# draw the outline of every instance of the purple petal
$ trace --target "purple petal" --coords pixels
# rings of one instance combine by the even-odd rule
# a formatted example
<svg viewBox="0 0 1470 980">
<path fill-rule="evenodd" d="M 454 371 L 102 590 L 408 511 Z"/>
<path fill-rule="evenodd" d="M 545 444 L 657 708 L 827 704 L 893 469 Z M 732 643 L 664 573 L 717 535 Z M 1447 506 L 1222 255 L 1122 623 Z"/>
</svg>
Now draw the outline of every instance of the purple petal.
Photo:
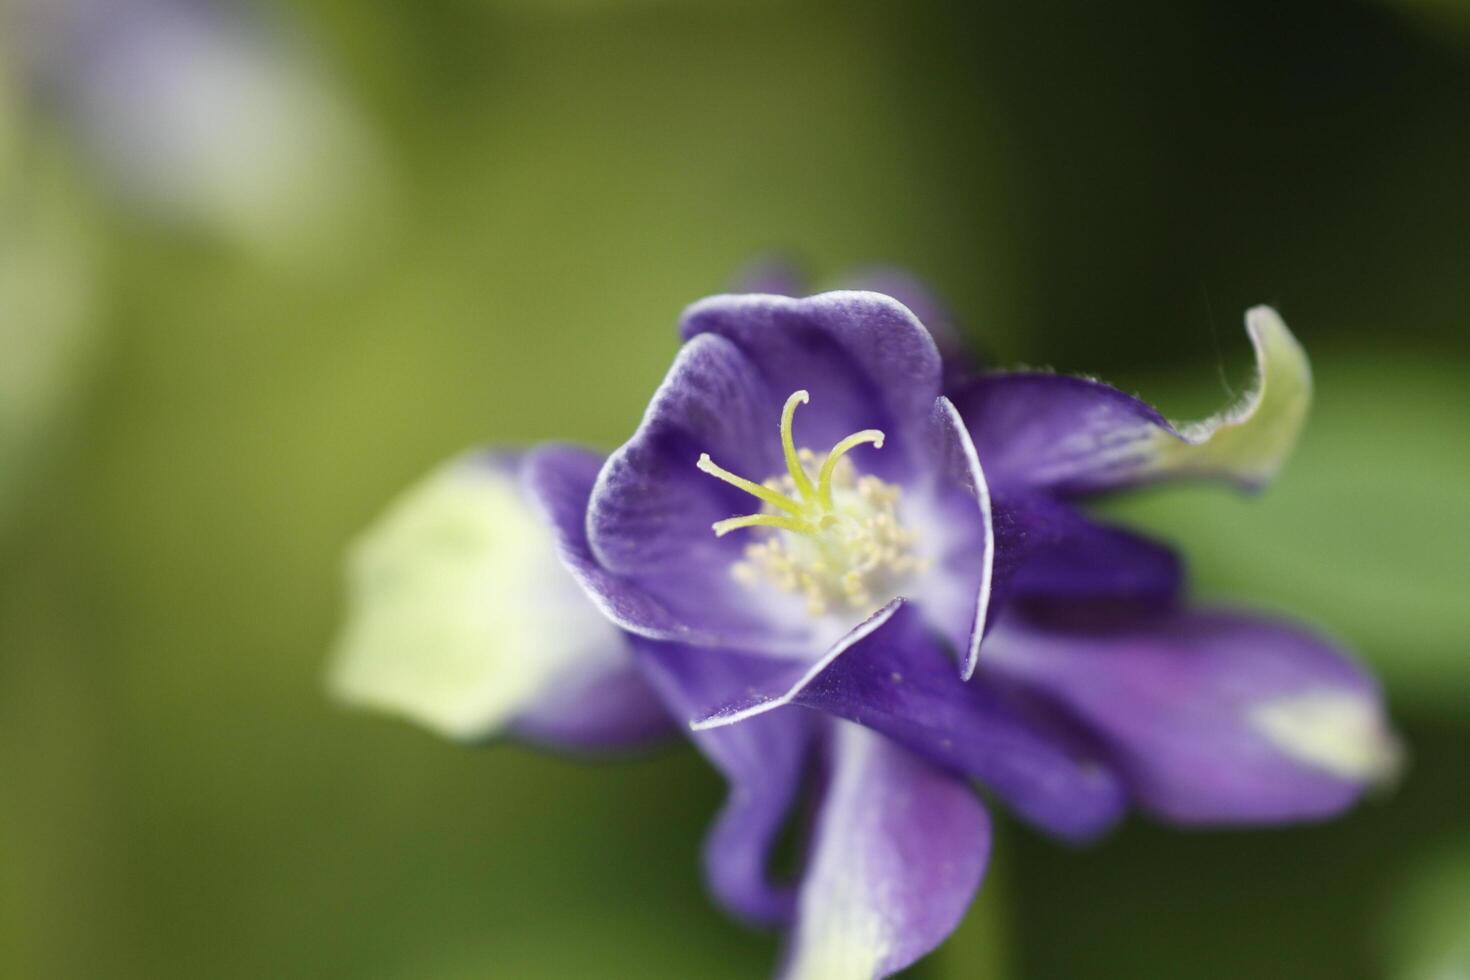
<svg viewBox="0 0 1470 980">
<path fill-rule="evenodd" d="M 925 469 L 932 479 L 924 506 L 919 507 L 917 527 L 922 540 L 945 542 L 932 570 L 914 591 L 922 597 L 926 616 L 959 654 L 961 675 L 967 679 L 973 674 L 985 628 L 991 595 L 996 539 L 992 525 L 991 500 L 985 476 L 959 414 L 947 398 L 934 401 L 927 434 Z"/>
<path fill-rule="evenodd" d="M 960 680 L 941 646 L 928 632 L 917 610 L 900 600 L 890 604 L 844 638 L 816 664 L 799 674 L 794 667 L 752 678 L 743 690 L 694 723 L 698 731 L 740 726 L 790 704 L 813 708 L 879 731 L 938 764 L 980 780 L 1022 816 L 1053 833 L 1075 840 L 1099 835 L 1119 818 L 1127 802 L 1119 782 L 1096 755 L 1032 704 L 983 676 L 969 683 Z"/>
<path fill-rule="evenodd" d="M 588 501 L 602 464 L 599 456 L 575 447 L 550 444 L 528 453 L 523 478 L 529 496 L 540 508 L 554 532 L 562 560 L 595 605 L 616 625 L 636 635 L 661 637 L 697 635 L 690 627 L 641 587 L 603 569 L 592 554 L 587 540 L 586 521 Z"/>
<path fill-rule="evenodd" d="M 943 360 L 943 384 L 946 391 L 966 381 L 976 373 L 977 360 L 965 342 L 957 320 L 947 305 L 917 277 L 904 270 L 888 266 L 874 266 L 842 276 L 837 289 L 878 293 L 896 299 L 911 311 L 930 333 Z M 766 257 L 750 264 L 734 280 L 733 293 L 758 293 L 800 298 L 810 295 L 809 278 L 798 263 L 783 257 Z"/>
<path fill-rule="evenodd" d="M 669 717 L 635 671 L 626 638 L 594 608 L 558 558 L 556 539 L 521 482 L 525 460 L 515 453 L 483 453 L 450 462 L 403 495 L 358 542 L 351 561 L 349 611 L 329 677 L 334 694 L 346 701 L 401 715 L 449 737 L 474 742 L 507 733 L 555 745 L 584 748 L 626 746 L 669 731 Z"/>
<path fill-rule="evenodd" d="M 990 829 L 987 815 L 968 785 L 878 736 L 855 726 L 839 725 L 832 744 L 832 770 L 815 829 L 809 863 L 802 881 L 797 925 L 789 947 L 782 975 L 789 980 L 886 977 L 908 966 L 938 946 L 958 924 L 978 888 L 989 857 Z"/>
<path fill-rule="evenodd" d="M 805 388 L 812 398 L 796 419 L 797 441 L 821 453 L 852 432 L 867 428 L 883 429 L 890 439 L 888 447 L 875 457 L 869 469 L 886 480 L 900 480 L 909 473 L 905 464 L 924 436 L 933 402 L 940 392 L 941 363 L 938 349 L 921 323 L 897 301 L 874 293 L 834 292 L 803 299 L 764 295 L 710 297 L 688 308 L 681 323 L 681 335 L 690 340 L 710 333 L 727 339 L 745 353 L 771 392 L 773 413 L 790 393 Z"/>
<path fill-rule="evenodd" d="M 808 759 L 816 718 L 801 712 L 785 712 L 753 720 L 751 724 L 697 732 L 692 737 L 701 751 L 727 778 L 731 794 L 704 844 L 704 862 L 708 883 L 716 898 L 738 917 L 757 925 L 785 924 L 791 918 L 795 903 L 794 887 L 773 881 L 769 872 L 772 850 L 796 799 L 804 763 Z M 722 693 L 742 688 L 780 668 L 772 660 L 725 651 L 640 640 L 635 641 L 641 666 L 673 714 L 692 718 L 710 709 Z"/>
<path fill-rule="evenodd" d="M 984 376 L 953 395 L 996 485 L 1018 490 L 1053 489 L 1065 492 L 1088 492 L 1126 483 L 1147 461 L 1158 432 L 1174 432 L 1168 422 L 1149 405 L 1101 382 L 1088 379 L 1040 373 L 1009 373 Z"/>
<path fill-rule="evenodd" d="M 946 543 L 931 573 L 914 590 L 929 620 L 960 655 L 961 676 L 968 679 L 976 668 L 990 608 L 1000 608 L 1013 599 L 1067 601 L 1107 599 L 1166 605 L 1177 597 L 1182 576 L 1179 560 L 1169 549 L 1130 533 L 1096 524 L 1070 504 L 1042 494 L 1013 492 L 992 498 L 986 475 L 957 411 L 947 398 L 939 398 L 933 408 L 924 468 L 934 481 L 923 506 L 918 507 L 916 527 L 923 539 Z"/>
<path fill-rule="evenodd" d="M 1170 548 L 1128 531 L 1096 523 L 1067 502 L 1041 494 L 1005 493 L 994 498 L 993 519 L 996 539 L 995 584 L 990 601 L 996 609 L 1013 600 L 1071 603 L 1082 601 L 1130 601 L 1146 606 L 1169 606 L 1179 597 L 1184 573 L 1179 558 Z"/>
<path fill-rule="evenodd" d="M 976 359 L 964 340 L 956 318 L 945 302 L 917 277 L 906 271 L 891 267 L 875 267 L 861 270 L 843 278 L 842 288 L 875 292 L 895 298 L 915 314 L 931 334 L 943 360 L 944 387 L 947 392 L 973 375 L 976 369 Z"/>
<path fill-rule="evenodd" d="M 1295 626 L 1223 612 L 1169 614 L 1145 620 L 1042 622 L 1006 618 L 987 641 L 987 665 L 1055 700 L 1108 745 L 1139 801 L 1158 814 L 1181 823 L 1256 823 L 1321 818 L 1337 814 L 1355 801 L 1367 785 L 1392 773 L 1397 746 L 1384 719 L 1380 695 L 1370 676 L 1331 644 Z"/>
<path fill-rule="evenodd" d="M 779 469 L 779 409 L 748 361 L 734 345 L 719 337 L 700 337 L 683 347 L 633 437 L 606 460 L 585 504 L 585 535 L 570 525 L 581 520 L 577 507 L 566 508 L 561 521 L 565 538 L 579 537 L 571 564 L 607 612 L 623 629 L 655 639 L 765 649 L 807 649 L 809 626 L 795 601 L 772 595 L 756 601 L 748 591 L 735 587 L 729 569 L 741 556 L 743 544 L 738 535 L 717 539 L 711 528 L 716 521 L 756 509 L 755 499 L 697 470 L 700 453 L 708 452 L 721 466 L 760 478 Z"/>
<path fill-rule="evenodd" d="M 621 669 L 564 678 L 561 684 L 527 707 L 510 727 L 511 733 L 524 740 L 557 747 L 582 751 L 641 746 L 671 734 L 675 728 L 670 715 L 641 673 L 630 662 Z"/>
<path fill-rule="evenodd" d="M 1257 353 L 1258 381 L 1254 389 L 1233 406 L 1202 422 L 1176 428 L 1149 405 L 1108 385 L 1087 379 L 1035 373 L 1000 374 L 981 378 L 954 395 L 995 489 L 1047 488 L 1066 493 L 1096 492 L 1169 477 L 1220 477 L 1255 489 L 1275 475 L 1293 446 L 1310 402 L 1311 380 L 1305 353 L 1275 312 L 1259 306 L 1249 312 L 1246 325 Z"/>
</svg>

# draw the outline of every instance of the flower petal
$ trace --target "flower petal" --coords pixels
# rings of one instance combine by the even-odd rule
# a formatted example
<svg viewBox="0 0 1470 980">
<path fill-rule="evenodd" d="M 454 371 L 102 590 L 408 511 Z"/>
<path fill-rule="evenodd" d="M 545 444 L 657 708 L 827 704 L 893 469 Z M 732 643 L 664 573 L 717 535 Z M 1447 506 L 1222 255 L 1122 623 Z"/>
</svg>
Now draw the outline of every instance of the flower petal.
<svg viewBox="0 0 1470 980">
<path fill-rule="evenodd" d="M 813 708 L 874 729 L 948 769 L 977 778 L 1026 819 L 1059 836 L 1083 840 L 1103 832 L 1120 817 L 1127 802 L 1121 784 L 1094 750 L 1062 729 L 1036 705 L 983 675 L 968 684 L 957 676 L 953 664 L 912 605 L 897 599 L 849 634 L 814 665 L 797 676 L 795 668 L 752 679 L 740 696 L 697 719 L 692 726 L 696 731 L 739 726 L 790 704 Z"/>
<path fill-rule="evenodd" d="M 1044 494 L 1008 492 L 992 497 L 985 472 L 958 413 L 948 398 L 940 397 L 932 410 L 926 466 L 934 485 L 913 516 L 920 540 L 945 542 L 929 574 L 914 591 L 932 625 L 959 654 L 961 676 L 967 679 L 974 673 L 991 611 L 1015 599 L 1074 602 L 1080 600 L 1132 600 L 1148 604 L 1168 604 L 1177 597 L 1182 581 L 1181 563 L 1170 549 L 1128 532 L 1098 525 L 1069 503 Z"/>
<path fill-rule="evenodd" d="M 670 714 L 639 671 L 621 659 L 616 669 L 581 672 L 573 667 L 545 689 L 541 697 L 527 704 L 507 728 L 508 734 L 525 741 L 568 749 L 589 751 L 642 745 L 674 732 Z"/>
<path fill-rule="evenodd" d="M 946 303 L 918 278 L 905 270 L 889 266 L 878 266 L 859 270 L 843 277 L 842 288 L 875 292 L 895 298 L 910 310 L 922 322 L 933 338 L 943 360 L 943 374 L 945 391 L 975 375 L 977 359 L 966 344 L 957 319 Z"/>
<path fill-rule="evenodd" d="M 991 499 L 985 475 L 957 410 L 947 398 L 939 397 L 932 407 L 926 442 L 926 470 L 934 481 L 914 516 L 920 540 L 943 542 L 945 547 L 915 592 L 924 599 L 924 613 L 957 653 L 963 678 L 971 677 L 978 659 L 992 594 L 996 548 Z"/>
<path fill-rule="evenodd" d="M 450 462 L 410 490 L 358 541 L 349 568 L 349 612 L 330 671 L 329 687 L 343 701 L 402 715 L 448 738 L 483 739 L 509 728 L 527 737 L 568 745 L 618 744 L 646 739 L 667 729 L 667 716 L 633 671 L 626 639 L 591 605 L 557 558 L 552 535 L 519 485 L 521 458 L 509 454 L 481 454 Z"/>
<path fill-rule="evenodd" d="M 588 501 L 602 464 L 601 457 L 578 447 L 552 444 L 533 449 L 526 457 L 523 479 L 531 499 L 536 503 L 555 534 L 557 547 L 566 566 L 594 604 L 616 625 L 636 635 L 663 636 L 689 635 L 691 629 L 642 588 L 603 569 L 592 554 L 586 535 Z"/>
<path fill-rule="evenodd" d="M 888 448 L 873 459 L 869 470 L 886 480 L 902 479 L 913 448 L 923 440 L 933 402 L 940 392 L 941 359 L 932 337 L 911 312 L 892 298 L 869 292 L 829 292 L 803 299 L 769 295 L 717 296 L 698 302 L 684 312 L 680 335 L 691 340 L 710 333 L 733 342 L 749 359 L 779 403 L 794 390 L 809 390 L 812 399 L 797 420 L 798 441 L 820 453 L 854 431 L 869 428 L 882 429 L 889 438 Z"/>
<path fill-rule="evenodd" d="M 1247 329 L 1256 352 L 1258 379 L 1253 390 L 1232 406 L 1206 420 L 1176 428 L 1145 403 L 1103 383 L 1081 378 L 1031 373 L 1008 373 L 981 378 L 955 396 L 994 488 L 1047 488 L 1069 493 L 1101 491 L 1159 479 L 1181 477 L 1218 477 L 1255 489 L 1271 480 L 1292 450 L 1311 401 L 1311 372 L 1305 352 L 1273 309 L 1258 306 L 1247 313 Z"/>
<path fill-rule="evenodd" d="M 984 809 L 966 783 L 920 759 L 878 735 L 853 725 L 839 725 L 832 743 L 832 771 L 818 817 L 808 866 L 802 882 L 797 926 L 788 949 L 783 975 L 788 980 L 869 980 L 902 970 L 935 948 L 957 926 L 979 886 L 990 852 L 990 825 Z"/>
<path fill-rule="evenodd" d="M 720 336 L 699 336 L 684 345 L 632 438 L 609 457 L 592 488 L 586 515 L 586 540 L 599 575 L 582 579 L 602 597 L 604 608 L 626 630 L 655 639 L 765 649 L 804 649 L 810 628 L 796 599 L 753 602 L 744 590 L 733 588 L 730 570 L 745 547 L 738 534 L 718 539 L 711 529 L 714 522 L 758 509 L 758 502 L 738 489 L 702 473 L 695 464 L 707 451 L 720 466 L 758 480 L 781 469 L 778 434 L 781 403 L 738 347 Z"/>
<path fill-rule="evenodd" d="M 699 749 L 725 776 L 730 786 L 729 798 L 704 844 L 704 866 L 711 892 L 734 915 L 757 926 L 788 923 L 795 908 L 795 887 L 773 881 L 769 868 L 773 848 L 797 798 L 804 763 L 808 760 L 816 719 L 804 712 L 785 712 L 754 719 L 750 724 L 697 732 L 692 737 Z M 742 655 L 731 651 L 661 643 L 641 638 L 635 640 L 639 662 L 672 714 L 692 718 L 717 704 L 720 693 L 743 688 L 781 666 L 767 658 Z"/>
<path fill-rule="evenodd" d="M 966 343 L 957 319 L 946 303 L 921 280 L 905 270 L 891 266 L 874 266 L 849 272 L 841 277 L 835 288 L 843 290 L 879 293 L 893 298 L 909 309 L 931 334 L 943 360 L 943 382 L 946 392 L 976 374 L 977 359 Z M 791 297 L 810 296 L 809 278 L 797 262 L 778 256 L 768 256 L 749 265 L 735 278 L 732 292 L 772 294 Z"/>
<path fill-rule="evenodd" d="M 1140 620 L 1132 616 L 1115 623 L 1006 620 L 998 624 L 987 645 L 987 665 L 1060 703 L 1109 747 L 1141 803 L 1158 814 L 1181 823 L 1257 823 L 1328 817 L 1350 806 L 1367 786 L 1391 776 L 1398 760 L 1397 744 L 1384 717 L 1380 694 L 1370 676 L 1330 644 L 1300 628 L 1266 619 L 1221 612 L 1181 612 Z"/>
<path fill-rule="evenodd" d="M 1169 606 L 1180 596 L 1184 572 L 1179 558 L 1170 548 L 1129 531 L 1099 524 L 1067 502 L 1043 494 L 1005 493 L 993 499 L 993 521 L 996 540 L 995 583 L 990 601 L 996 609 L 1013 600 L 1073 603 L 1080 601 L 1131 601 L 1147 606 Z"/>
</svg>

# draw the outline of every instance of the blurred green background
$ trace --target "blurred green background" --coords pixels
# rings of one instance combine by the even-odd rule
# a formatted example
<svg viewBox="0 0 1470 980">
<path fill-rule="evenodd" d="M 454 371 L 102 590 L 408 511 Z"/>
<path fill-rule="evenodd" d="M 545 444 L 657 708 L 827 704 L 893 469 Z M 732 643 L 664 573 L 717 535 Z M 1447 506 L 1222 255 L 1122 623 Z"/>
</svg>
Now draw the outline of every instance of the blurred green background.
<svg viewBox="0 0 1470 980">
<path fill-rule="evenodd" d="M 752 977 L 768 973 L 777 941 L 725 921 L 702 896 L 695 854 L 724 787 L 685 746 L 617 762 L 556 759 L 507 744 L 473 751 L 326 702 L 323 659 L 339 617 L 342 550 L 398 489 L 466 445 L 568 438 L 609 447 L 628 435 L 673 353 L 677 312 L 772 253 L 798 257 L 818 282 L 875 262 L 903 267 L 932 283 L 994 359 L 1100 374 L 1184 417 L 1215 409 L 1250 379 L 1241 313 L 1257 301 L 1278 305 L 1315 358 L 1318 403 L 1296 460 L 1263 498 L 1195 488 L 1152 492 L 1105 506 L 1183 546 L 1204 596 L 1293 611 L 1346 639 L 1379 669 L 1414 759 L 1400 788 L 1335 825 L 1267 832 L 1183 833 L 1136 820 L 1098 847 L 1077 851 L 1003 820 L 995 866 L 969 921 L 914 977 L 1440 978 L 1469 967 L 1470 741 L 1470 388 L 1470 10 L 1456 1 L 1067 4 L 450 0 L 310 0 L 242 8 L 190 0 L 7 0 L 0 39 L 0 977 Z"/>
</svg>

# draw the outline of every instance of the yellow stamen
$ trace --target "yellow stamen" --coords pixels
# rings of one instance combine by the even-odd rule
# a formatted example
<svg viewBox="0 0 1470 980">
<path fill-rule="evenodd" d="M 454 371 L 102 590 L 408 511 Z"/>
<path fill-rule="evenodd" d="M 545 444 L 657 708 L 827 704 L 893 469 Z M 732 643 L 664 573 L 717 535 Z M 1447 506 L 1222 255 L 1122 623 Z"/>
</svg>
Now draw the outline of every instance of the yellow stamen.
<svg viewBox="0 0 1470 980">
<path fill-rule="evenodd" d="M 702 453 L 697 468 L 762 501 L 761 512 L 719 520 L 711 526 L 718 537 L 746 527 L 768 532 L 746 547 L 744 559 L 731 566 L 734 576 L 749 587 L 763 581 L 779 590 L 804 598 L 809 612 L 819 618 L 835 608 L 869 609 L 901 588 L 901 579 L 923 570 L 926 561 L 911 554 L 916 536 L 897 521 L 900 488 L 871 475 L 859 476 L 845 456 L 861 444 L 883 447 L 885 434 L 877 429 L 861 430 L 839 441 L 817 467 L 817 457 L 809 450 L 796 448 L 793 427 L 795 409 L 810 400 L 808 391 L 798 390 L 786 400 L 781 413 L 780 436 L 787 473 L 758 483 L 725 470 Z"/>
<path fill-rule="evenodd" d="M 802 534 L 812 535 L 816 530 L 806 522 L 778 515 L 766 514 L 753 514 L 719 521 L 712 525 L 716 537 L 721 537 L 730 532 L 738 529 L 757 526 L 778 528 Z"/>
<path fill-rule="evenodd" d="M 795 515 L 792 519 L 768 514 L 758 514 L 724 520 L 712 525 L 718 537 L 738 528 L 758 526 L 773 527 L 813 536 L 833 527 L 839 519 L 834 512 L 832 481 L 839 461 L 856 446 L 869 443 L 881 449 L 885 437 L 882 431 L 873 429 L 859 431 L 841 440 L 828 454 L 819 470 L 818 486 L 814 486 L 805 465 L 814 459 L 809 450 L 797 450 L 794 441 L 793 424 L 796 407 L 811 400 L 805 389 L 794 392 L 786 401 L 781 414 L 780 437 L 789 477 L 801 500 L 795 500 L 783 493 L 770 481 L 760 484 L 733 473 L 714 463 L 708 453 L 702 453 L 696 465 L 698 469 L 748 493 L 770 506 Z"/>
<path fill-rule="evenodd" d="M 819 498 L 823 506 L 830 510 L 833 505 L 831 481 L 836 465 L 843 456 L 857 446 L 867 443 L 873 444 L 875 448 L 882 448 L 885 436 L 881 430 L 869 429 L 854 433 L 839 441 L 828 454 L 820 469 L 818 490 Z"/>
<path fill-rule="evenodd" d="M 794 443 L 793 426 L 794 413 L 798 405 L 807 403 L 810 399 L 809 393 L 803 389 L 795 392 L 788 398 L 783 407 L 780 424 L 780 436 L 787 468 L 799 493 L 804 500 L 810 501 L 815 498 L 815 488 L 801 463 Z"/>
<path fill-rule="evenodd" d="M 801 513 L 801 506 L 778 491 L 739 476 L 715 464 L 707 453 L 703 453 L 696 464 L 698 469 L 746 492 L 769 504 L 793 513 Z"/>
</svg>

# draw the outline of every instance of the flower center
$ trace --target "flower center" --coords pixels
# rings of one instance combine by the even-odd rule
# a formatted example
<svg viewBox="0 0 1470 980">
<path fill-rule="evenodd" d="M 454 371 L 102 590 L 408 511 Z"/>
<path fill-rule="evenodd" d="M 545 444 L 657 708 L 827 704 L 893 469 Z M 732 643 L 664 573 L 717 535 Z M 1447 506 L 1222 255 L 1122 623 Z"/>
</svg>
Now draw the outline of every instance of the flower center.
<svg viewBox="0 0 1470 980">
<path fill-rule="evenodd" d="M 763 537 L 745 548 L 744 559 L 731 566 L 735 579 L 751 587 L 764 581 L 780 590 L 804 596 L 808 611 L 817 618 L 841 606 L 870 612 L 896 594 L 904 579 L 925 569 L 925 560 L 914 555 L 916 536 L 899 522 L 901 488 L 871 475 L 860 475 L 846 454 L 864 443 L 881 449 L 885 436 L 879 429 L 860 430 L 839 441 L 818 465 L 814 452 L 794 446 L 793 423 L 796 407 L 809 401 L 809 392 L 799 389 L 785 401 L 779 430 L 787 471 L 757 483 L 727 471 L 701 453 L 697 468 L 746 492 L 763 503 L 760 512 L 719 521 L 712 526 L 717 537 L 738 529 L 752 528 Z"/>
</svg>

